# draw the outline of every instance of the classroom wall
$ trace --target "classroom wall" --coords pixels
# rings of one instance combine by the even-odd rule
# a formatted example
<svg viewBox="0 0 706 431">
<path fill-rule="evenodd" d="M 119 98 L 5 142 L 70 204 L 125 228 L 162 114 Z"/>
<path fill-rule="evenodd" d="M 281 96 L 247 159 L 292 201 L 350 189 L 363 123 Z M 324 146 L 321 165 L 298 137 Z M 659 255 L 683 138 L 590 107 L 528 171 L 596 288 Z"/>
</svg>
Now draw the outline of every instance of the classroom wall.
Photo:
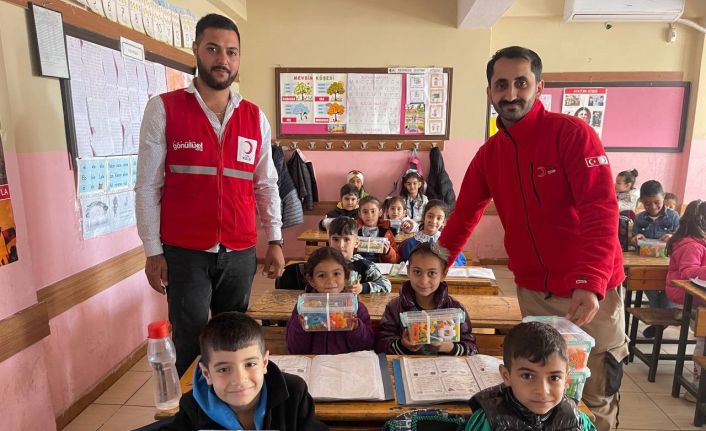
<svg viewBox="0 0 706 431">
<path fill-rule="evenodd" d="M 274 124 L 275 118 L 274 68 L 314 66 L 446 66 L 454 68 L 451 127 L 451 138 L 446 144 L 443 157 L 457 193 L 468 163 L 485 139 L 486 90 L 485 64 L 494 51 L 505 46 L 519 44 L 533 48 L 542 56 L 545 72 L 636 71 L 680 71 L 696 88 L 700 76 L 698 64 L 694 65 L 693 57 L 701 58 L 703 35 L 680 25 L 678 39 L 670 45 L 665 40 L 666 23 L 615 23 L 611 31 L 606 31 L 602 23 L 564 23 L 561 19 L 563 0 L 518 0 L 503 18 L 490 30 L 460 30 L 455 28 L 456 2 L 440 2 L 432 8 L 423 0 L 393 0 L 382 3 L 376 1 L 314 0 L 299 4 L 297 8 L 286 8 L 286 0 L 263 0 L 248 4 L 248 22 L 240 23 L 242 38 L 241 91 L 248 98 L 261 106 Z M 303 152 L 315 165 L 322 200 L 335 200 L 348 170 L 359 169 L 366 174 L 366 189 L 384 197 L 390 190 L 391 181 L 405 169 L 406 153 L 356 152 L 353 158 L 344 152 Z M 640 171 L 639 183 L 648 179 L 659 179 L 666 189 L 682 195 L 686 191 L 684 169 L 688 161 L 688 153 L 623 153 L 609 152 L 613 172 L 636 168 Z M 485 216 L 467 244 L 475 258 L 493 259 L 506 257 L 502 241 L 502 227 L 496 216 Z M 285 233 L 285 256 L 303 256 L 303 244 L 295 240 L 302 227 L 296 227 Z M 692 139 L 692 127 L 695 111 L 691 112 L 687 137 L 687 147 Z M 315 227 L 318 217 L 307 216 L 304 227 Z M 425 169 L 429 153 L 422 153 Z M 264 249 L 262 241 L 259 245 L 260 256 Z M 697 99 L 692 95 L 692 111 Z"/>
<path fill-rule="evenodd" d="M 135 227 L 86 241 L 81 238 L 80 213 L 76 198 L 74 174 L 70 169 L 64 127 L 64 117 L 58 79 L 33 76 L 33 50 L 25 9 L 0 0 L 0 126 L 17 230 L 19 261 L 0 268 L 0 321 L 37 303 L 37 291 L 49 285 L 141 245 Z M 50 336 L 0 363 L 0 415 L 3 419 L 3 429 L 55 430 L 55 418 L 96 385 L 103 377 L 143 343 L 148 322 L 166 317 L 166 299 L 150 289 L 141 271 L 49 320 Z M 208 3 L 194 0 L 175 0 L 175 4 L 189 8 L 199 15 L 220 11 Z"/>
</svg>

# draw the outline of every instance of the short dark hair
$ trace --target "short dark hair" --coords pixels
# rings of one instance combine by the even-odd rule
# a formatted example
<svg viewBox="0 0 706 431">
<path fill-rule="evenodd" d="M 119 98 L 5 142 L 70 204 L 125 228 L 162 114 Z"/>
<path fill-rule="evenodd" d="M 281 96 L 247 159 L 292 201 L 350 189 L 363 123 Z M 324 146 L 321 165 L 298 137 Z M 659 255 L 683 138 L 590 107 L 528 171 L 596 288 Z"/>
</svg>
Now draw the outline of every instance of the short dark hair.
<svg viewBox="0 0 706 431">
<path fill-rule="evenodd" d="M 358 230 L 358 226 L 356 222 L 353 218 L 345 216 L 336 217 L 329 225 L 328 230 L 329 236 L 334 235 L 357 235 Z"/>
<path fill-rule="evenodd" d="M 419 244 L 413 248 L 408 258 L 408 265 L 411 265 L 413 257 L 416 255 L 422 256 L 423 255 L 432 255 L 438 258 L 441 262 L 443 271 L 445 271 L 448 267 L 448 251 L 436 243 L 434 242 L 424 242 Z"/>
<path fill-rule="evenodd" d="M 647 197 L 651 196 L 664 195 L 664 192 L 661 183 L 655 180 L 649 180 L 641 185 L 640 190 L 640 197 Z"/>
<path fill-rule="evenodd" d="M 340 192 L 340 198 L 342 198 L 347 195 L 354 195 L 359 196 L 360 190 L 352 184 L 347 183 L 341 187 Z"/>
<path fill-rule="evenodd" d="M 240 34 L 237 25 L 232 20 L 225 16 L 213 13 L 204 16 L 197 22 L 195 32 L 195 41 L 198 43 L 205 29 L 210 28 L 214 28 L 234 31 L 238 38 L 239 43 L 240 41 Z"/>
<path fill-rule="evenodd" d="M 366 204 L 371 203 L 375 203 L 379 209 L 380 207 L 381 209 L 381 204 L 380 200 L 376 197 L 372 195 L 367 195 L 360 199 L 358 204 L 360 209 L 361 208 Z"/>
<path fill-rule="evenodd" d="M 221 313 L 213 317 L 206 325 L 201 332 L 200 338 L 201 362 L 208 366 L 211 352 L 216 351 L 229 351 L 234 352 L 252 345 L 257 344 L 263 356 L 266 351 L 264 338 L 261 327 L 254 319 L 243 313 L 234 311 Z"/>
<path fill-rule="evenodd" d="M 526 359 L 533 363 L 540 363 L 544 365 L 550 356 L 556 352 L 563 361 L 568 362 L 567 346 L 565 341 L 559 332 L 552 326 L 542 322 L 534 321 L 532 322 L 523 322 L 513 327 L 507 334 L 504 340 L 503 355 L 504 366 L 510 371 L 514 359 L 521 358 Z"/>
<path fill-rule="evenodd" d="M 494 66 L 497 61 L 502 58 L 517 59 L 524 59 L 530 62 L 531 71 L 535 76 L 537 82 L 541 81 L 542 67 L 542 62 L 538 54 L 531 50 L 530 49 L 518 46 L 510 46 L 497 51 L 489 61 L 486 68 L 486 72 L 488 84 L 490 86 L 494 70 Z"/>
<path fill-rule="evenodd" d="M 678 203 L 678 198 L 676 194 L 670 192 L 666 192 L 664 196 L 664 200 L 672 199 Z"/>
<path fill-rule="evenodd" d="M 321 247 L 313 252 L 309 257 L 305 266 L 305 274 L 309 277 L 313 277 L 315 267 L 320 263 L 327 260 L 333 260 L 340 264 L 344 269 L 344 275 L 346 280 L 348 280 L 350 276 L 350 269 L 347 261 L 340 251 L 330 247 Z"/>
<path fill-rule="evenodd" d="M 634 185 L 635 181 L 638 176 L 638 172 L 636 168 L 631 170 L 621 171 L 618 175 L 619 177 L 623 178 L 624 182 L 629 184 Z"/>
</svg>

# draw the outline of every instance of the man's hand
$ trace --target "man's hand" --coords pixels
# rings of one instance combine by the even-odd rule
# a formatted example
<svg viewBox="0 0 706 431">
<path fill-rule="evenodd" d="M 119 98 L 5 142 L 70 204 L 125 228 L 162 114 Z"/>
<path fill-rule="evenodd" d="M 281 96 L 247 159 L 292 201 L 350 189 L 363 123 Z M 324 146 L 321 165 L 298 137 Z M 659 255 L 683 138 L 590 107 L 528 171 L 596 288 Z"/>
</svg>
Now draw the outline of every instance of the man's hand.
<svg viewBox="0 0 706 431">
<path fill-rule="evenodd" d="M 569 309 L 565 317 L 580 327 L 591 322 L 595 316 L 599 309 L 599 303 L 597 295 L 593 292 L 583 289 L 576 289 L 573 292 Z"/>
<path fill-rule="evenodd" d="M 277 244 L 270 244 L 268 247 L 263 268 L 263 275 L 270 279 L 274 279 L 282 275 L 284 268 L 285 262 L 283 254 L 282 246 Z"/>
<path fill-rule="evenodd" d="M 145 271 L 150 286 L 157 292 L 164 295 L 166 293 L 165 288 L 168 283 L 167 269 L 168 270 L 166 259 L 162 253 L 158 255 L 150 256 L 146 258 Z"/>
</svg>

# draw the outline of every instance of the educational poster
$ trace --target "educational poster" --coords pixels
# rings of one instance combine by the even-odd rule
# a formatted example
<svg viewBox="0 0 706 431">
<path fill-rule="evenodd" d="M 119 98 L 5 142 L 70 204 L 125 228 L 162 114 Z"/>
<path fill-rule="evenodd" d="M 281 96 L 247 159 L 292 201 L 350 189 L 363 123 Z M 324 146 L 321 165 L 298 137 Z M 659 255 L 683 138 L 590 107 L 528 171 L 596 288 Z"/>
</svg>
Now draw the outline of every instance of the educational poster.
<svg viewBox="0 0 706 431">
<path fill-rule="evenodd" d="M 447 112 L 446 96 L 448 91 L 448 74 L 439 69 L 430 69 L 428 76 L 428 82 L 429 88 L 425 99 L 427 108 L 426 113 L 426 121 L 425 130 L 427 135 L 442 135 L 446 134 Z"/>
<path fill-rule="evenodd" d="M 280 75 L 281 123 L 297 123 L 301 124 L 314 123 L 314 79 L 312 73 L 288 73 Z"/>
<path fill-rule="evenodd" d="M 348 114 L 347 133 L 356 134 L 401 134 L 400 117 L 402 93 L 402 74 L 348 74 Z"/>
<path fill-rule="evenodd" d="M 424 74 L 406 74 L 406 102 L 404 110 L 404 134 L 416 134 L 423 135 L 425 131 L 425 113 L 428 85 L 428 75 Z"/>
<path fill-rule="evenodd" d="M 77 194 L 79 198 L 90 195 L 106 193 L 107 189 L 107 162 L 106 158 L 84 158 L 78 159 L 77 188 Z"/>
<path fill-rule="evenodd" d="M 316 73 L 314 76 L 314 123 L 319 123 L 337 125 L 335 129 L 345 133 L 346 115 L 346 97 L 347 75 L 343 73 Z"/>
<path fill-rule="evenodd" d="M 0 266 L 7 265 L 18 260 L 16 232 L 16 226 L 13 213 L 9 186 L 5 167 L 5 163 L 2 140 L 0 138 Z"/>
<path fill-rule="evenodd" d="M 83 239 L 85 240 L 110 233 L 108 195 L 96 195 L 98 196 L 85 197 L 80 200 L 83 232 Z"/>
<path fill-rule="evenodd" d="M 599 137 L 602 137 L 602 132 L 604 121 L 604 116 L 607 100 L 607 88 L 590 87 L 588 88 L 568 88 L 564 89 L 562 106 L 562 111 L 564 114 L 576 116 L 590 125 L 595 130 Z"/>
</svg>

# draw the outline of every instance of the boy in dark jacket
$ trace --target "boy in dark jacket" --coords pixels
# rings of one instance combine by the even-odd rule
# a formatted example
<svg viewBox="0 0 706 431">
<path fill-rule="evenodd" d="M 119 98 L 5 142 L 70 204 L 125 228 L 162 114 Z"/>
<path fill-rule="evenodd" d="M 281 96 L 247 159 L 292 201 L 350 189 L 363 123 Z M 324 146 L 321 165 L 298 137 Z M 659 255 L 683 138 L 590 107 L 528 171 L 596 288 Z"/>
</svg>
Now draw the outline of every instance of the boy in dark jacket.
<svg viewBox="0 0 706 431">
<path fill-rule="evenodd" d="M 330 223 L 336 218 L 340 216 L 346 216 L 355 219 L 358 217 L 358 212 L 359 190 L 354 186 L 348 183 L 340 188 L 340 200 L 335 208 L 329 211 L 324 218 L 319 222 L 319 230 L 327 230 Z"/>
<path fill-rule="evenodd" d="M 302 430 L 328 430 L 327 426 L 315 417 L 314 402 L 308 392 L 306 384 L 301 378 L 281 372 L 275 364 L 268 361 L 269 352 L 265 348 L 263 335 L 258 323 L 243 313 L 227 312 L 215 316 L 202 331 L 200 340 L 202 357 L 194 375 L 193 390 L 183 395 L 180 401 L 180 409 L 172 422 L 160 429 L 168 431 L 193 431 L 205 429 L 237 430 L 276 429 L 281 431 Z"/>
<path fill-rule="evenodd" d="M 485 431 L 498 430 L 531 431 L 537 430 L 548 431 L 556 430 L 567 431 L 595 431 L 596 429 L 588 417 L 577 409 L 576 402 L 563 395 L 567 384 L 569 367 L 566 343 L 559 332 L 551 326 L 540 322 L 526 322 L 513 327 L 506 336 L 503 349 L 504 365 L 500 365 L 500 372 L 504 383 L 484 390 L 476 394 L 469 402 L 473 413 L 466 427 L 465 431 Z"/>
</svg>

